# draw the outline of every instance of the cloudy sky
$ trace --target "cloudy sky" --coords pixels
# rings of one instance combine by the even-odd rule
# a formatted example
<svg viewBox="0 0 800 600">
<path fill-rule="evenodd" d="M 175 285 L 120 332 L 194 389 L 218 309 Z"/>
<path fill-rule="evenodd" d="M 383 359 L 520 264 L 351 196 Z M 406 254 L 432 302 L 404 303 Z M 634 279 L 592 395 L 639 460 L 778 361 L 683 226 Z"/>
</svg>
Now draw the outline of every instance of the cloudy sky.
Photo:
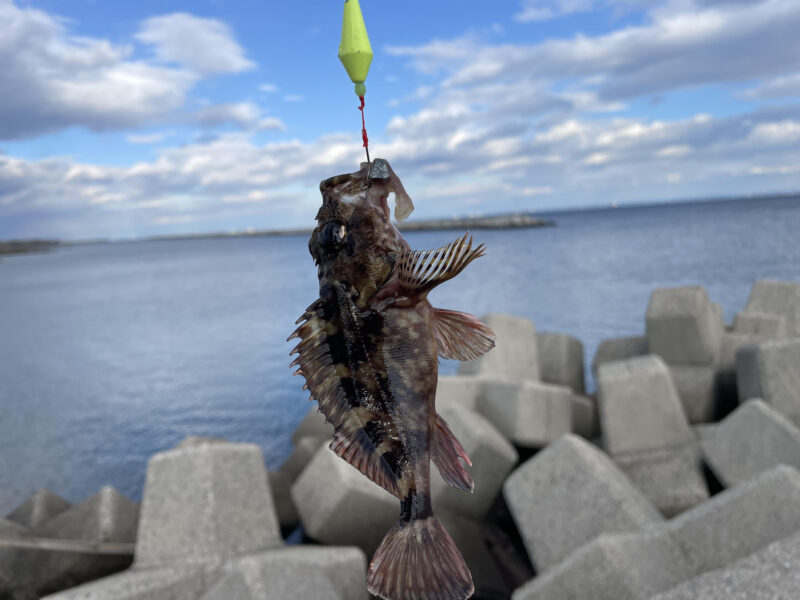
<svg viewBox="0 0 800 600">
<path fill-rule="evenodd" d="M 367 84 L 367 118 L 372 155 L 388 158 L 417 204 L 416 217 L 532 211 L 800 190 L 800 2 L 793 0 L 532 0 L 441 2 L 361 0 L 375 55 Z M 342 0 L 294 2 L 138 0 L 0 0 L 0 237 L 123 238 L 176 233 L 300 227 L 311 224 L 319 202 L 318 181 L 356 168 L 363 155 L 357 99 L 336 55 L 341 27 Z"/>
</svg>

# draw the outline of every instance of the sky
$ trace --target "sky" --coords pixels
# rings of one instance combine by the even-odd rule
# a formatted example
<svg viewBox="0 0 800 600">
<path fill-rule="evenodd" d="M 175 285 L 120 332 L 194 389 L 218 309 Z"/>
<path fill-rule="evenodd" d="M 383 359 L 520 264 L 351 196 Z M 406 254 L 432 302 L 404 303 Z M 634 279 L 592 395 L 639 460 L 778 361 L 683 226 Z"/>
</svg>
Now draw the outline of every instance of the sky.
<svg viewBox="0 0 800 600">
<path fill-rule="evenodd" d="M 413 218 L 562 210 L 586 207 L 800 191 L 800 2 L 796 0 L 531 0 L 444 2 L 360 0 L 375 56 L 367 79 L 366 118 L 372 156 L 387 158 L 417 205 Z M 318 182 L 330 176 L 356 170 L 363 157 L 357 97 L 337 57 L 343 0 L 297 2 L 209 0 L 0 0 L 0 238 L 126 239 L 160 235 L 311 227 L 320 202 Z"/>
</svg>

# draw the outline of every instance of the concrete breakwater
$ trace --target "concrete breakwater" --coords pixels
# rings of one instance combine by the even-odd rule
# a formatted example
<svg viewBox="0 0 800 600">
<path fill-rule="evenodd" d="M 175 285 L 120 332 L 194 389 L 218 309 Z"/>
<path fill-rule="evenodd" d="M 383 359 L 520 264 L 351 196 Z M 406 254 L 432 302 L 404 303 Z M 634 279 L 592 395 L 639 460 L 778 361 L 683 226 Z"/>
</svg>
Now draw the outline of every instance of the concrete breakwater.
<svg viewBox="0 0 800 600">
<path fill-rule="evenodd" d="M 599 390 L 590 395 L 585 388 L 583 347 L 579 340 L 566 334 L 537 332 L 532 321 L 505 315 L 488 315 L 484 320 L 498 335 L 497 348 L 483 358 L 460 365 L 459 375 L 440 378 L 436 405 L 472 459 L 473 495 L 447 487 L 433 469 L 433 504 L 473 570 L 477 598 L 548 599 L 723 599 L 795 597 L 800 578 L 800 283 L 757 281 L 744 309 L 730 326 L 702 287 L 655 289 L 645 311 L 644 336 L 603 341 L 592 363 Z M 313 407 L 293 435 L 294 452 L 278 471 L 266 473 L 258 446 L 192 438 L 150 460 L 142 508 L 109 488 L 73 507 L 51 493 L 39 492 L 0 522 L 0 538 L 38 537 L 136 543 L 130 569 L 47 597 L 62 600 L 227 599 L 297 598 L 366 599 L 366 562 L 398 515 L 397 501 L 327 449 L 332 430 Z M 132 558 L 0 547 L 0 597 L 32 598 L 127 567 Z M 289 533 L 304 543 L 287 546 L 284 540 Z"/>
</svg>

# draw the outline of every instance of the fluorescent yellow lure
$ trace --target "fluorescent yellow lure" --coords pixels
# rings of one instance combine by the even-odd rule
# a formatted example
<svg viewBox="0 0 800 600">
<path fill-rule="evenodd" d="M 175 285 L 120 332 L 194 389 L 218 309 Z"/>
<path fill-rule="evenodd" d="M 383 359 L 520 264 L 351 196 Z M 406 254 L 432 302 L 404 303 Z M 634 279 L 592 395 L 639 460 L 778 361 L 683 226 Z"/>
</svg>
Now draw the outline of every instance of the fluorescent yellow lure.
<svg viewBox="0 0 800 600">
<path fill-rule="evenodd" d="M 350 78 L 355 84 L 356 96 L 363 97 L 366 91 L 365 82 L 372 59 L 373 53 L 360 7 L 359 0 L 345 0 L 342 31 L 338 55 Z"/>
</svg>

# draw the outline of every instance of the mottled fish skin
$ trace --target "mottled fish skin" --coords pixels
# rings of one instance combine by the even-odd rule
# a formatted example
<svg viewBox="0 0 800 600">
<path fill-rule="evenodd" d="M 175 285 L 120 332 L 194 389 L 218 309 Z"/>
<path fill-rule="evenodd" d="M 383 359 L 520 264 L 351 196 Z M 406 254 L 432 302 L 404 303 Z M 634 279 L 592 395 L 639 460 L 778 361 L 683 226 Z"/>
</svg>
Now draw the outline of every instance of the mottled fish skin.
<svg viewBox="0 0 800 600">
<path fill-rule="evenodd" d="M 410 248 L 390 219 L 387 201 L 388 193 L 403 189 L 393 172 L 388 180 L 368 181 L 366 165 L 357 173 L 342 175 L 321 182 L 323 203 L 317 215 L 318 224 L 309 241 L 309 250 L 317 265 L 321 296 L 305 312 L 293 337 L 299 337 L 297 365 L 320 409 L 336 430 L 331 448 L 372 480 L 387 489 L 401 501 L 401 522 L 412 523 L 433 517 L 430 501 L 431 442 L 436 431 L 437 418 L 434 403 L 438 372 L 437 344 L 434 332 L 436 311 L 424 296 L 398 299 L 398 258 L 409 255 Z M 458 558 L 441 558 L 456 563 L 456 583 L 420 582 L 424 586 L 437 586 L 445 590 L 431 592 L 430 598 L 467 598 L 473 589 L 469 573 L 452 541 L 437 521 L 442 533 L 430 528 L 434 535 L 446 537 L 444 554 L 454 551 Z M 383 565 L 370 590 L 393 600 L 425 596 L 410 583 L 400 588 L 395 571 L 403 566 Z M 483 251 L 462 245 L 464 260 L 458 270 Z M 457 440 L 453 439 L 455 451 L 466 458 Z M 386 298 L 375 304 L 380 292 Z"/>
</svg>

